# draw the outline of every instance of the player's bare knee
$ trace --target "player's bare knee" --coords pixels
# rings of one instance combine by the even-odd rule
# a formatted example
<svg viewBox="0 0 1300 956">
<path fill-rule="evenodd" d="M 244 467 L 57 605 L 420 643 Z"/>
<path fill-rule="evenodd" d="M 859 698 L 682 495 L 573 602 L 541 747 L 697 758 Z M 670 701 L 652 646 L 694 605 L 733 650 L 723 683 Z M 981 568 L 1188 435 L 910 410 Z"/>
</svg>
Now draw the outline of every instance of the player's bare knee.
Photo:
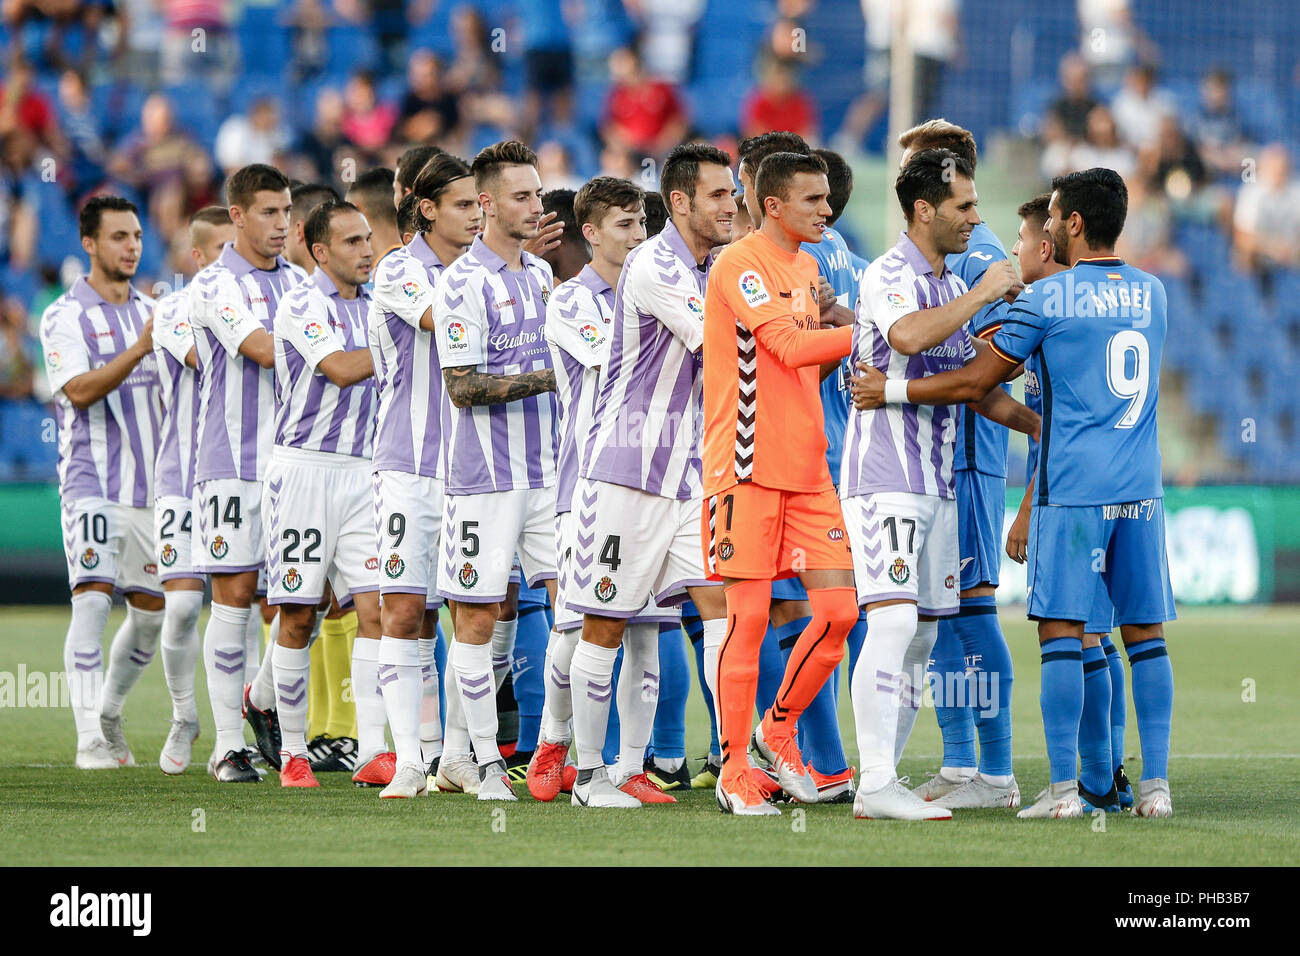
<svg viewBox="0 0 1300 956">
<path fill-rule="evenodd" d="M 280 620 L 280 628 L 277 642 L 280 646 L 296 649 L 307 648 L 316 613 L 316 607 L 311 605 L 283 604 L 279 606 Z"/>
<path fill-rule="evenodd" d="M 1162 623 L 1141 625 L 1121 625 L 1121 637 L 1124 644 L 1129 645 L 1136 644 L 1155 639 L 1163 639 L 1165 635 Z"/>
<path fill-rule="evenodd" d="M 381 608 L 381 629 L 385 635 L 401 639 L 408 639 L 433 635 L 436 619 L 436 612 L 431 612 L 428 616 L 428 627 L 424 627 L 426 619 L 424 595 L 389 594 L 384 597 Z"/>
<path fill-rule="evenodd" d="M 619 618 L 610 618 L 597 615 L 585 614 L 583 621 L 583 626 L 581 632 L 581 640 L 603 648 L 615 648 L 620 646 L 626 627 L 626 620 Z"/>
</svg>

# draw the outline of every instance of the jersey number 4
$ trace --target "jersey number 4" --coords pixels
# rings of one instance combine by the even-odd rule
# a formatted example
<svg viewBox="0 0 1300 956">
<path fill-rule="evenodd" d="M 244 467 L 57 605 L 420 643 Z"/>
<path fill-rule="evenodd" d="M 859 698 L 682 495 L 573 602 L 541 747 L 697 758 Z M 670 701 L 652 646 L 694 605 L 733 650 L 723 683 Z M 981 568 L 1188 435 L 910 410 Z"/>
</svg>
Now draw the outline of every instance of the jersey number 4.
<svg viewBox="0 0 1300 956">
<path fill-rule="evenodd" d="M 1139 420 L 1148 394 L 1150 375 L 1149 345 L 1145 336 L 1137 330 L 1128 329 L 1115 333 L 1107 343 L 1106 367 L 1108 387 L 1117 398 L 1129 400 L 1129 405 L 1113 427 L 1122 429 L 1133 428 Z M 1132 358 L 1131 368 L 1129 358 L 1131 354 Z"/>
</svg>

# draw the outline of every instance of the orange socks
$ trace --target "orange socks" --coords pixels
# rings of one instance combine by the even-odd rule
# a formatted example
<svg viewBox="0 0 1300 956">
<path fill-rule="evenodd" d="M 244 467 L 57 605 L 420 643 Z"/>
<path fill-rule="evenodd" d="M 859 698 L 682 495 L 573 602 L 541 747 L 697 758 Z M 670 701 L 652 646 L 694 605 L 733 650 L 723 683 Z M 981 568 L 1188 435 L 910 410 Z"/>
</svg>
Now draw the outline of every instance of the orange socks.
<svg viewBox="0 0 1300 956">
<path fill-rule="evenodd" d="M 768 716 L 773 735 L 793 734 L 798 718 L 822 687 L 843 658 L 846 637 L 859 617 L 855 587 L 839 587 L 809 590 L 808 597 L 813 613 L 810 621 L 792 650 L 781 685 Z"/>
<path fill-rule="evenodd" d="M 752 728 L 757 687 L 759 651 L 768 625 L 772 583 L 768 580 L 740 581 L 726 589 L 727 633 L 719 652 L 716 709 L 723 768 L 722 777 L 729 781 L 748 771 L 747 751 Z"/>
</svg>

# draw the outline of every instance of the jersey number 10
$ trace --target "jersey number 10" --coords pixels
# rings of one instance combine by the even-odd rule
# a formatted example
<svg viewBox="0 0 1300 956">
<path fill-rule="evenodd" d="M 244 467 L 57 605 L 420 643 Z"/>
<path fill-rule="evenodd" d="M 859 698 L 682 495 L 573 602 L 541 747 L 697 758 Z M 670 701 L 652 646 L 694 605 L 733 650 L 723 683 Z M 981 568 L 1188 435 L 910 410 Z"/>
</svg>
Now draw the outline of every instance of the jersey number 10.
<svg viewBox="0 0 1300 956">
<path fill-rule="evenodd" d="M 1137 330 L 1125 329 L 1112 336 L 1107 345 L 1107 382 L 1112 394 L 1121 399 L 1129 399 L 1130 403 L 1114 426 L 1116 428 L 1133 428 L 1139 421 L 1149 389 L 1150 367 L 1149 345 L 1145 336 Z M 1128 363 L 1130 353 L 1133 357 L 1133 367 L 1130 375 Z"/>
</svg>

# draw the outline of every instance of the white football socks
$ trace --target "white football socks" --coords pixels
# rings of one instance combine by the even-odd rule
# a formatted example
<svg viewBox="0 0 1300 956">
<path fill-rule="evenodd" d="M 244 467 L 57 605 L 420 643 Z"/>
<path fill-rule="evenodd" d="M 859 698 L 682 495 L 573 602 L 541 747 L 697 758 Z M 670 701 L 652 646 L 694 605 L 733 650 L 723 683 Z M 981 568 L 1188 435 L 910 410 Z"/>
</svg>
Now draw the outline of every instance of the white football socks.
<svg viewBox="0 0 1300 956">
<path fill-rule="evenodd" d="M 173 719 L 180 721 L 197 722 L 198 716 L 195 694 L 195 678 L 200 646 L 197 624 L 203 601 L 203 591 L 173 590 L 164 593 L 165 606 L 160 645 L 164 675 L 173 707 Z"/>
<path fill-rule="evenodd" d="M 423 763 L 427 767 L 435 757 L 441 756 L 443 749 L 443 737 L 439 689 L 440 683 L 437 669 L 435 651 L 437 636 L 430 638 L 418 638 L 418 644 L 422 683 L 422 693 L 419 711 L 419 737 Z"/>
<path fill-rule="evenodd" d="M 620 727 L 618 760 L 612 778 L 617 786 L 644 772 L 645 751 L 652 734 L 660 687 L 658 646 L 659 628 L 657 623 L 631 623 L 626 626 L 623 644 L 623 659 L 616 693 Z"/>
<path fill-rule="evenodd" d="M 909 645 L 903 659 L 901 693 L 902 697 L 900 706 L 898 726 L 894 744 L 894 765 L 897 766 L 914 727 L 922 700 L 930 656 L 937 639 L 938 621 L 918 622 L 916 633 Z"/>
<path fill-rule="evenodd" d="M 508 621 L 498 621 L 494 623 L 491 644 L 491 665 L 495 690 L 499 690 L 506 674 L 511 671 L 513 651 L 516 639 L 519 618 L 518 616 Z"/>
<path fill-rule="evenodd" d="M 471 749 L 471 742 L 462 699 L 456 674 L 455 661 L 461 647 L 465 646 L 453 638 L 448 641 L 448 652 L 445 668 L 446 679 L 450 686 L 446 693 L 446 713 L 443 754 L 447 758 L 468 756 Z"/>
<path fill-rule="evenodd" d="M 378 754 L 386 752 L 385 727 L 386 720 L 385 707 L 378 683 L 378 661 L 380 641 L 372 638 L 363 638 L 359 633 L 354 641 L 351 674 L 358 732 L 358 768 Z"/>
<path fill-rule="evenodd" d="M 586 641 L 579 641 L 573 656 L 571 668 L 573 710 L 574 746 L 578 771 L 594 769 L 603 766 L 602 752 L 606 738 L 610 703 L 613 693 L 613 670 L 619 648 L 605 648 Z"/>
<path fill-rule="evenodd" d="M 454 661 L 457 689 L 457 693 L 460 697 L 468 732 L 473 744 L 476 761 L 482 767 L 502 759 L 495 739 L 498 729 L 492 663 L 492 644 L 475 645 L 457 642 Z"/>
<path fill-rule="evenodd" d="M 578 628 L 560 632 L 553 629 L 549 634 L 545 663 L 545 697 L 540 732 L 541 740 L 550 743 L 568 743 L 571 739 L 570 721 L 573 713 L 570 672 L 573 657 L 582 630 Z"/>
<path fill-rule="evenodd" d="M 262 647 L 262 634 L 263 624 L 261 616 L 261 607 L 258 598 L 254 596 L 250 610 L 250 614 L 245 624 L 244 640 L 245 654 L 245 663 L 242 679 L 243 685 L 253 684 L 265 653 L 269 653 L 269 649 L 275 645 L 278 634 L 278 614 L 274 617 L 270 626 L 270 633 L 265 652 Z M 272 690 L 272 702 L 274 694 Z"/>
<path fill-rule="evenodd" d="M 268 644 L 261 656 L 261 662 L 256 674 L 250 682 L 249 699 L 253 706 L 264 712 L 275 709 L 278 693 L 275 684 L 274 664 L 273 656 L 280 632 L 281 620 L 278 612 L 269 626 Z M 260 639 L 260 617 L 253 615 L 253 619 L 258 619 Z"/>
<path fill-rule="evenodd" d="M 726 633 L 727 621 L 725 617 L 717 619 L 702 621 L 703 640 L 703 667 L 706 686 L 716 709 L 716 703 L 718 668 L 718 655 Z"/>
<path fill-rule="evenodd" d="M 99 722 L 100 704 L 104 677 L 102 641 L 111 608 L 111 595 L 93 590 L 74 595 L 71 599 L 72 611 L 64 646 L 64 665 L 78 741 L 79 750 L 102 736 Z"/>
<path fill-rule="evenodd" d="M 261 670 L 274 670 L 276 698 L 274 703 L 281 729 L 281 757 L 307 756 L 306 735 L 308 715 L 308 692 L 310 677 L 310 657 L 308 648 L 291 648 L 277 644 L 272 644 Z"/>
<path fill-rule="evenodd" d="M 897 604 L 868 611 L 868 634 L 851 677 L 851 693 L 860 757 L 860 791 L 873 793 L 886 785 L 895 777 L 894 744 L 899 721 L 901 671 L 905 654 L 916 632 L 917 618 L 916 604 Z"/>
<path fill-rule="evenodd" d="M 378 675 L 388 724 L 392 732 L 397 766 L 409 763 L 427 767 L 427 762 L 422 759 L 420 719 L 423 684 L 418 641 L 385 636 L 380 639 Z M 434 703 L 436 708 L 437 700 L 435 692 Z"/>
<path fill-rule="evenodd" d="M 243 733 L 242 700 L 246 648 L 245 640 L 248 621 L 253 612 L 250 608 L 241 608 L 213 603 L 204 636 L 203 650 L 209 697 L 214 719 L 216 754 L 221 757 L 230 750 L 242 750 L 245 746 Z"/>
<path fill-rule="evenodd" d="M 125 697 L 136 684 L 157 651 L 165 612 L 161 610 L 147 611 L 127 604 L 125 619 L 115 635 L 110 651 L 101 704 L 101 714 L 110 717 L 120 716 Z"/>
</svg>

